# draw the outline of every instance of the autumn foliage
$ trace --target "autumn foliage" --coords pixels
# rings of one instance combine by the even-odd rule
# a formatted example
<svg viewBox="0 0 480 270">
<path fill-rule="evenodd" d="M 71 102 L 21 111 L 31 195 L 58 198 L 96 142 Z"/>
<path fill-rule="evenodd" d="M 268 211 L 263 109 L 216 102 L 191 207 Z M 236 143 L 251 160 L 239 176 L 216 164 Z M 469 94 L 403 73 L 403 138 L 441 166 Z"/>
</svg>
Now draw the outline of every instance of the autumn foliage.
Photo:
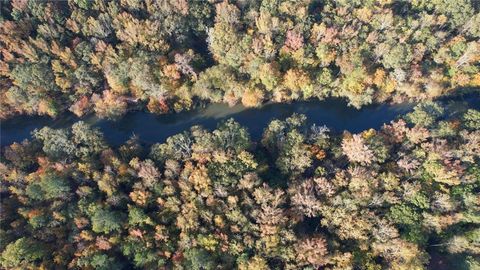
<svg viewBox="0 0 480 270">
<path fill-rule="evenodd" d="M 460 93 L 480 85 L 479 65 L 480 57 L 480 16 L 478 0 L 440 0 L 406 1 L 377 0 L 365 1 L 308 0 L 292 1 L 198 1 L 190 0 L 140 1 L 124 0 L 114 1 L 92 0 L 42 1 L 13 0 L 2 2 L 0 25 L 0 118 L 5 119 L 20 114 L 47 115 L 54 117 L 68 110 L 79 116 L 95 112 L 99 117 L 116 118 L 133 109 L 146 109 L 155 113 L 178 112 L 208 102 L 221 102 L 233 105 L 240 102 L 249 108 L 270 101 L 280 102 L 331 97 L 341 97 L 357 108 L 371 103 L 431 100 L 440 96 Z"/>
</svg>

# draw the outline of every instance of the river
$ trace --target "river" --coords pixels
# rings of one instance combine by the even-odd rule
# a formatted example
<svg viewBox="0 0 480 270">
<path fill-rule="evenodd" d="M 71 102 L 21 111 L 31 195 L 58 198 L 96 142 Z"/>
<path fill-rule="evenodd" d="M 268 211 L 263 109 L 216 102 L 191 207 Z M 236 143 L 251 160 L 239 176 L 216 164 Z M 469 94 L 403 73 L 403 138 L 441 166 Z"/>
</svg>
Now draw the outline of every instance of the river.
<svg viewBox="0 0 480 270">
<path fill-rule="evenodd" d="M 399 104 L 393 104 L 371 105 L 358 109 L 349 106 L 341 99 L 329 99 L 324 101 L 307 101 L 288 103 L 269 103 L 257 108 L 246 108 L 241 105 L 230 107 L 223 104 L 210 104 L 205 107 L 184 112 L 160 115 L 139 111 L 130 112 L 117 121 L 100 119 L 93 116 L 79 118 L 69 113 L 55 119 L 44 116 L 18 116 L 2 122 L 0 126 L 1 133 L 0 144 L 4 146 L 30 138 L 33 130 L 48 126 L 55 128 L 67 127 L 80 120 L 87 122 L 96 127 L 100 128 L 109 144 L 113 146 L 118 146 L 135 134 L 146 144 L 165 141 L 168 137 L 188 129 L 194 125 L 200 125 L 208 129 L 214 129 L 222 120 L 233 118 L 241 124 L 246 127 L 254 140 L 259 139 L 264 129 L 272 119 L 283 119 L 295 113 L 301 113 L 306 115 L 310 124 L 325 125 L 335 131 L 347 130 L 351 132 L 358 132 L 371 128 L 377 129 L 383 125 L 412 110 L 414 105 L 409 103 Z M 479 107 L 480 96 L 475 95 L 465 98 L 456 98 L 450 101 L 441 101 L 460 108 L 465 108 L 465 103 L 469 102 L 471 107 Z"/>
<path fill-rule="evenodd" d="M 82 120 L 98 128 L 103 132 L 106 139 L 111 145 L 119 145 L 135 134 L 145 143 L 163 142 L 167 138 L 188 129 L 194 125 L 199 125 L 212 130 L 223 120 L 233 118 L 248 129 L 254 140 L 260 137 L 264 129 L 273 118 L 283 119 L 294 113 L 302 113 L 308 117 L 309 122 L 324 125 L 335 130 L 346 130 L 357 132 L 370 128 L 378 128 L 384 123 L 391 121 L 401 114 L 411 110 L 412 105 L 408 104 L 386 105 L 374 105 L 365 107 L 359 110 L 348 106 L 341 100 L 321 101 L 295 102 L 290 104 L 280 103 L 267 104 L 258 108 L 246 108 L 241 105 L 230 107 L 224 104 L 212 104 L 205 107 L 189 111 L 172 114 L 157 115 L 142 111 L 136 111 L 128 113 L 118 121 L 99 119 L 94 116 L 82 118 L 76 117 L 72 114 L 67 114 L 59 118 L 54 119 L 44 116 L 18 116 L 1 123 L 1 145 L 4 146 L 30 137 L 32 130 L 46 126 L 57 128 L 67 127 L 77 121 Z"/>
</svg>

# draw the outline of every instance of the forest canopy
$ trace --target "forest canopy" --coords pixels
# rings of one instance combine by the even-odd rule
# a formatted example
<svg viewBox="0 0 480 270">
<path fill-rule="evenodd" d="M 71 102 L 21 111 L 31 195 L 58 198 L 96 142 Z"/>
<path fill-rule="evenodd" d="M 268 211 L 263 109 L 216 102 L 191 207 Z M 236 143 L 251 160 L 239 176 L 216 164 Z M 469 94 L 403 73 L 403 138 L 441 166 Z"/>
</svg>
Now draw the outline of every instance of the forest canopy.
<svg viewBox="0 0 480 270">
<path fill-rule="evenodd" d="M 426 269 L 436 253 L 456 258 L 455 269 L 480 269 L 480 111 L 471 109 L 455 113 L 438 103 L 426 102 L 416 106 L 413 111 L 377 130 L 371 129 L 356 134 L 335 132 L 323 125 L 309 125 L 305 116 L 296 113 L 285 119 L 275 119 L 265 128 L 261 140 L 253 141 L 247 130 L 232 119 L 221 123 L 212 131 L 196 126 L 149 147 L 142 145 L 136 136 L 116 148 L 108 146 L 99 130 L 81 121 L 66 129 L 43 128 L 34 132 L 32 139 L 3 148 L 0 165 L 1 192 L 0 247 L 0 267 L 7 269 L 239 269 L 247 270 L 278 269 Z"/>
<path fill-rule="evenodd" d="M 14 0 L 0 2 L 0 118 L 5 119 L 19 114 L 58 115 L 69 110 L 77 116 L 94 113 L 101 117 L 118 118 L 130 109 L 145 109 L 155 113 L 176 112 L 189 109 L 203 102 L 241 103 L 247 106 L 257 106 L 267 101 L 284 102 L 314 98 L 343 97 L 355 108 L 375 102 L 415 100 L 426 100 L 480 86 L 480 3 L 474 0 L 429 0 L 407 1 L 381 0 L 352 1 L 318 0 L 285 1 L 281 0 L 198 1 L 188 0 L 143 1 L 123 0 L 114 1 L 91 0 L 45 1 Z"/>
<path fill-rule="evenodd" d="M 34 130 L 29 139 L 0 148 L 0 269 L 63 269 L 296 270 L 381 270 L 440 269 L 441 265 L 462 270 L 480 270 L 480 113 L 477 103 L 462 109 L 438 99 L 461 95 L 480 88 L 480 2 L 475 0 L 229 0 L 68 0 L 62 1 L 0 0 L 0 117 L 1 121 L 21 115 L 74 116 L 75 124 L 62 128 L 45 127 Z M 321 123 L 310 123 L 306 116 L 298 113 L 272 120 L 263 130 L 261 138 L 252 138 L 248 130 L 233 119 L 220 122 L 214 131 L 197 125 L 164 140 L 146 143 L 136 136 L 113 147 L 99 129 L 77 118 L 89 115 L 116 120 L 131 110 L 143 110 L 158 114 L 179 112 L 214 102 L 255 108 L 265 103 L 330 98 L 341 98 L 357 109 L 368 104 L 409 102 L 414 109 L 381 127 L 356 133 L 331 129 Z"/>
</svg>

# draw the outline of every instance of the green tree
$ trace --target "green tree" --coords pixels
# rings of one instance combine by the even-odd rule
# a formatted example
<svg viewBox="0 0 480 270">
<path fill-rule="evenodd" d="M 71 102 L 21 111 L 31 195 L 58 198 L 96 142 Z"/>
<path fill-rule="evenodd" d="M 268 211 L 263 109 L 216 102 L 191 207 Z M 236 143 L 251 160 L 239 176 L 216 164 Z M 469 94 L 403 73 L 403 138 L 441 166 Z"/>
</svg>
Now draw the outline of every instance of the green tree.
<svg viewBox="0 0 480 270">
<path fill-rule="evenodd" d="M 233 119 L 228 119 L 228 120 L 220 124 L 217 128 L 213 133 L 215 142 L 218 148 L 223 149 L 232 149 L 238 152 L 247 149 L 250 145 L 250 138 L 248 133 L 246 129 L 242 127 L 239 123 L 234 121 Z"/>
<path fill-rule="evenodd" d="M 92 229 L 94 232 L 107 234 L 113 232 L 117 231 L 117 232 L 121 230 L 123 221 L 123 218 L 120 212 L 101 209 L 96 210 L 91 219 L 92 223 Z"/>
<path fill-rule="evenodd" d="M 75 151 L 75 147 L 74 143 L 70 139 L 70 132 L 65 129 L 54 129 L 47 127 L 45 127 L 39 130 L 35 130 L 33 133 L 33 137 L 41 142 L 43 146 L 42 149 L 47 155 L 53 159 L 58 160 L 65 160 L 70 158 L 74 155 Z"/>
<path fill-rule="evenodd" d="M 463 116 L 463 120 L 465 127 L 469 129 L 470 130 L 476 130 L 480 129 L 480 111 L 479 111 L 473 109 L 469 109 Z"/>
<path fill-rule="evenodd" d="M 189 268 L 195 270 L 203 270 L 201 269 L 210 270 L 215 269 L 216 262 L 212 256 L 206 251 L 203 249 L 197 248 L 193 248 L 186 251 L 185 252 L 184 257 L 185 255 L 185 265 Z"/>
<path fill-rule="evenodd" d="M 47 249 L 38 242 L 30 238 L 22 237 L 11 243 L 6 246 L 1 255 L 1 263 L 2 267 L 9 268 L 20 269 L 31 268 L 35 268 L 39 266 L 42 261 L 47 258 Z"/>
<path fill-rule="evenodd" d="M 69 184 L 67 179 L 65 179 L 61 176 L 51 173 L 53 174 L 47 174 L 43 176 L 39 184 L 40 187 L 44 193 L 46 199 L 54 199 L 65 198 L 69 195 L 71 188 Z"/>
<path fill-rule="evenodd" d="M 90 126 L 82 121 L 80 121 L 72 125 L 72 141 L 76 146 L 76 150 L 75 152 L 78 157 L 82 159 L 90 158 L 93 156 L 99 154 L 103 150 L 107 148 L 106 144 L 103 138 L 103 134 L 98 129 L 94 129 Z"/>
<path fill-rule="evenodd" d="M 405 116 L 406 120 L 416 125 L 420 126 L 429 127 L 433 125 L 437 119 L 443 115 L 444 110 L 439 104 L 431 102 L 424 102 L 426 103 L 421 103 L 415 106 L 413 111 Z"/>
<path fill-rule="evenodd" d="M 312 161 L 311 153 L 305 143 L 305 137 L 297 131 L 294 130 L 287 133 L 285 140 L 282 144 L 280 150 L 278 159 L 276 160 L 276 164 L 281 171 L 286 174 L 299 173 L 303 173 L 305 169 L 311 165 Z"/>
</svg>

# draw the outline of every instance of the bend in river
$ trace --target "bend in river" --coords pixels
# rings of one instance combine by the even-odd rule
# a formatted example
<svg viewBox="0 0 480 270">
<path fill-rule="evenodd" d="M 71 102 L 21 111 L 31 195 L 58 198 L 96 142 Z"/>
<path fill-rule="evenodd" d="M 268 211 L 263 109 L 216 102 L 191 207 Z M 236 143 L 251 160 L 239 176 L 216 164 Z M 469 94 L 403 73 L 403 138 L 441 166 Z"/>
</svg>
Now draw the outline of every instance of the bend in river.
<svg viewBox="0 0 480 270">
<path fill-rule="evenodd" d="M 109 144 L 114 146 L 122 144 L 133 135 L 139 136 L 140 140 L 148 144 L 165 141 L 168 137 L 189 129 L 192 125 L 200 125 L 209 129 L 215 128 L 219 122 L 229 118 L 233 118 L 248 129 L 253 139 L 259 139 L 264 129 L 273 118 L 283 119 L 294 113 L 301 113 L 307 116 L 309 123 L 326 126 L 337 131 L 347 130 L 351 132 L 358 132 L 371 128 L 378 128 L 412 109 L 415 104 L 372 105 L 357 109 L 347 106 L 346 102 L 336 99 L 329 99 L 324 101 L 314 101 L 296 102 L 288 104 L 282 103 L 272 103 L 256 108 L 246 108 L 241 105 L 230 107 L 223 104 L 211 104 L 205 107 L 190 111 L 173 114 L 157 115 L 142 111 L 130 112 L 119 120 L 101 120 L 93 116 L 82 118 L 75 117 L 71 114 L 55 119 L 39 116 L 19 116 L 1 123 L 1 137 L 0 142 L 2 146 L 30 138 L 33 130 L 48 126 L 55 128 L 67 127 L 78 121 L 82 120 L 96 127 L 100 128 Z M 466 103 L 477 108 L 480 104 L 480 96 L 476 95 L 464 98 L 442 101 L 461 110 Z"/>
</svg>

